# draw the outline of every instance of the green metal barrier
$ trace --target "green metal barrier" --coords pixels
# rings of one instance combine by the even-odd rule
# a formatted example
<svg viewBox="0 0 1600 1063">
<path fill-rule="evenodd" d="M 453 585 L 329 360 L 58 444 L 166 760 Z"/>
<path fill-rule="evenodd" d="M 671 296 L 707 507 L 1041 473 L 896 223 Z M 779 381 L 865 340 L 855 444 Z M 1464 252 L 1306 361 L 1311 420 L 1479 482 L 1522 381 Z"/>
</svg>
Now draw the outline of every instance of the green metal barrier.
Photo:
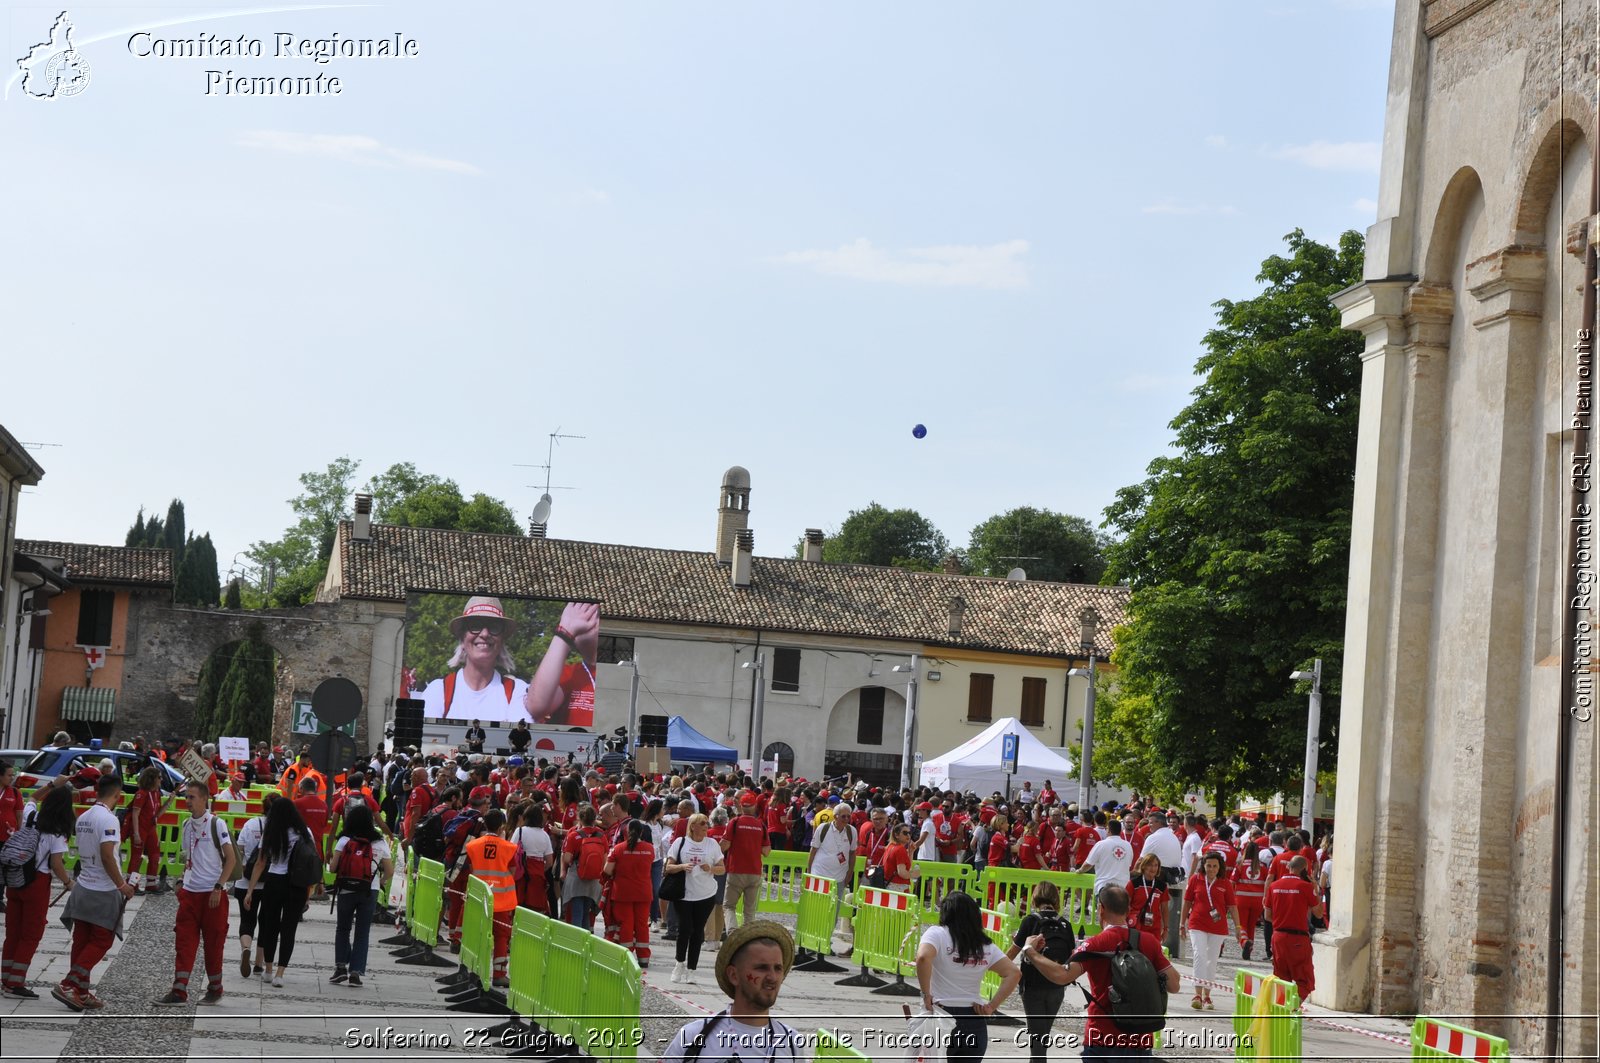
<svg viewBox="0 0 1600 1063">
<path fill-rule="evenodd" d="M 1020 925 L 1020 918 L 983 908 L 980 913 L 984 934 L 1004 952 L 1010 948 L 1017 930 Z M 1002 978 L 993 971 L 986 971 L 980 984 L 986 998 L 992 998 L 998 989 Z"/>
<path fill-rule="evenodd" d="M 910 886 L 925 910 L 935 909 L 946 894 L 953 892 L 966 892 L 976 896 L 976 880 L 974 871 L 969 865 L 918 860 L 913 862 L 920 873 Z"/>
<path fill-rule="evenodd" d="M 798 910 L 809 852 L 774 850 L 763 857 L 762 868 L 763 881 L 759 899 L 759 907 L 762 912 L 796 914 Z"/>
<path fill-rule="evenodd" d="M 461 963 L 468 973 L 477 977 L 481 986 L 488 989 L 493 979 L 493 894 L 486 881 L 476 876 L 469 876 L 463 910 L 461 953 Z"/>
<path fill-rule="evenodd" d="M 412 935 L 417 941 L 431 949 L 438 944 L 438 929 L 443 906 L 443 891 L 445 868 L 441 862 L 420 858 L 411 896 L 411 908 L 410 927 Z"/>
<path fill-rule="evenodd" d="M 985 869 L 981 881 L 980 907 L 1018 916 L 1026 914 L 1034 885 L 1046 881 L 1054 883 L 1061 892 L 1060 917 L 1071 925 L 1077 938 L 1091 936 L 1100 930 L 1094 898 L 1094 875 L 1014 868 L 989 868 Z"/>
<path fill-rule="evenodd" d="M 830 955 L 832 950 L 832 935 L 836 922 L 839 897 L 837 883 L 823 876 L 806 875 L 796 918 L 796 945 L 824 956 Z"/>
<path fill-rule="evenodd" d="M 836 1031 L 830 1031 L 824 1028 L 817 1031 L 817 1045 L 813 1058 L 816 1063 L 829 1063 L 829 1061 L 849 1061 L 849 1063 L 871 1063 L 871 1059 L 858 1050 L 845 1044 L 837 1035 Z"/>
<path fill-rule="evenodd" d="M 634 1060 L 643 1041 L 642 1023 L 640 1018 L 642 985 L 640 969 L 633 953 L 619 944 L 592 937 L 584 988 L 581 1027 L 577 1047 L 582 1053 L 600 1060 Z"/>
<path fill-rule="evenodd" d="M 542 1010 L 534 1016 L 551 1034 L 570 1039 L 582 1047 L 585 983 L 589 975 L 587 968 L 594 943 L 603 941 L 593 934 L 571 924 L 551 922 L 545 961 L 546 965 L 540 1004 Z"/>
<path fill-rule="evenodd" d="M 546 955 L 553 920 L 530 909 L 519 907 L 514 913 L 508 965 L 508 974 L 511 984 L 507 994 L 508 1003 L 515 1014 L 537 1020 L 548 1013 L 542 1002 L 546 965 Z"/>
<path fill-rule="evenodd" d="M 915 897 L 908 893 L 864 887 L 855 895 L 856 913 L 854 923 L 855 948 L 851 960 L 868 969 L 899 975 L 914 974 L 915 964 L 903 956 L 903 944 L 907 936 L 921 921 L 922 911 Z"/>
<path fill-rule="evenodd" d="M 1411 1036 L 1412 1060 L 1475 1060 L 1481 1063 L 1510 1059 L 1508 1042 L 1504 1039 L 1420 1015 L 1414 1022 Z"/>
<path fill-rule="evenodd" d="M 1299 1060 L 1301 1056 L 1302 1023 L 1298 993 L 1294 984 L 1260 972 L 1240 968 L 1235 974 L 1235 1005 L 1232 1025 L 1236 1040 L 1236 1059 L 1276 1059 Z"/>
</svg>

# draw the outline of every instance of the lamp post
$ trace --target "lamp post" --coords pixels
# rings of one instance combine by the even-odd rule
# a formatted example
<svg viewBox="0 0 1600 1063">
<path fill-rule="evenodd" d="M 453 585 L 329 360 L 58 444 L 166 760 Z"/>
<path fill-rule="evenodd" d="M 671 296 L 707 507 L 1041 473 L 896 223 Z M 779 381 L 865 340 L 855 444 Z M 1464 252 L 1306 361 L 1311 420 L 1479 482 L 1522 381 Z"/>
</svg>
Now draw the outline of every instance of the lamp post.
<svg viewBox="0 0 1600 1063">
<path fill-rule="evenodd" d="M 763 750 L 764 702 L 764 654 L 758 653 L 753 661 L 746 661 L 740 667 L 746 669 L 755 668 L 755 691 L 752 730 L 750 738 L 750 752 L 752 764 L 752 777 L 759 785 Z"/>
<path fill-rule="evenodd" d="M 1093 729 L 1096 692 L 1096 634 L 1099 617 L 1097 611 L 1087 606 L 1080 615 L 1080 648 L 1087 657 L 1087 669 L 1072 668 L 1068 675 L 1086 678 L 1088 682 L 1080 757 L 1079 808 L 1093 807 L 1092 780 Z"/>
<path fill-rule="evenodd" d="M 898 673 L 909 673 L 907 688 L 902 750 L 901 790 L 905 790 L 913 786 L 912 771 L 918 691 L 918 683 L 920 654 L 913 654 L 909 663 L 893 666 L 892 671 Z"/>
<path fill-rule="evenodd" d="M 630 687 L 627 734 L 627 750 L 631 755 L 638 747 L 638 695 L 641 683 L 636 658 L 618 662 L 618 667 L 629 667 L 632 671 Z"/>
<path fill-rule="evenodd" d="M 1312 671 L 1297 670 L 1291 673 L 1291 679 L 1297 681 L 1310 680 L 1312 685 L 1309 697 L 1308 723 L 1305 759 L 1305 776 L 1303 784 L 1301 811 L 1301 828 L 1310 832 L 1314 819 L 1314 808 L 1320 725 L 1322 660 L 1317 657 Z"/>
</svg>

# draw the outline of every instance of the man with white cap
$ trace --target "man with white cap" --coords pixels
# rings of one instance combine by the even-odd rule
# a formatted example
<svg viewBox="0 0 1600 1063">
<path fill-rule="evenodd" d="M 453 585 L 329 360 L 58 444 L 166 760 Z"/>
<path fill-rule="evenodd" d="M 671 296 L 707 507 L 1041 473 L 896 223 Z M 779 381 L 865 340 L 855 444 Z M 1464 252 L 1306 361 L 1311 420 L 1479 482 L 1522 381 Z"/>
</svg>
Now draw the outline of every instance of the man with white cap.
<svg viewBox="0 0 1600 1063">
<path fill-rule="evenodd" d="M 682 1063 L 738 1060 L 752 1061 L 800 1060 L 805 1054 L 803 1035 L 783 1022 L 772 1019 L 770 1013 L 793 962 L 794 944 L 788 929 L 774 922 L 758 919 L 730 932 L 719 950 L 716 962 L 717 982 L 731 1002 L 729 1007 L 710 1017 L 692 1020 L 680 1029 L 662 1056 L 661 1063 Z"/>
</svg>

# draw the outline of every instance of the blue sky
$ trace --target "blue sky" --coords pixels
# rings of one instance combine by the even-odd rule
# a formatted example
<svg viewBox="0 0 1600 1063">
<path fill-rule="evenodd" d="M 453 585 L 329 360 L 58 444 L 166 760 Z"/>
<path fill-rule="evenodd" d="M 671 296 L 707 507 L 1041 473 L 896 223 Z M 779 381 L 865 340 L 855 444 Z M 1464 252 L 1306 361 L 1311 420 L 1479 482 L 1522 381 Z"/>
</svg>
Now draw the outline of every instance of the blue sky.
<svg viewBox="0 0 1600 1063">
<path fill-rule="evenodd" d="M 13 76 L 1 109 L 10 334 L 0 423 L 35 449 L 48 474 L 19 507 L 22 536 L 118 543 L 136 510 L 184 498 L 191 530 L 211 530 L 222 560 L 287 526 L 298 474 L 348 453 L 370 474 L 400 460 L 507 500 L 524 520 L 537 498 L 549 432 L 581 434 L 556 450 L 552 536 L 710 550 L 721 471 L 748 466 L 758 554 L 786 554 L 806 526 L 832 527 L 868 501 L 920 509 L 958 546 L 982 519 L 1021 504 L 1092 518 L 1166 446 L 1217 298 L 1250 296 L 1259 264 L 1295 226 L 1325 241 L 1373 222 L 1393 1 L 1117 3 L 670 3 L 388 4 L 331 9 L 105 6 L 72 10 L 74 40 L 92 70 L 88 88 L 67 99 L 29 99 Z M 411 59 L 273 59 L 275 35 L 415 38 L 421 54 Z M 262 38 L 264 58 L 136 58 L 127 37 L 143 29 L 162 39 L 210 34 Z M 207 68 L 249 77 L 339 76 L 340 96 L 206 96 Z M 47 38 L 60 7 L 8 7 L 8 58 Z"/>
</svg>

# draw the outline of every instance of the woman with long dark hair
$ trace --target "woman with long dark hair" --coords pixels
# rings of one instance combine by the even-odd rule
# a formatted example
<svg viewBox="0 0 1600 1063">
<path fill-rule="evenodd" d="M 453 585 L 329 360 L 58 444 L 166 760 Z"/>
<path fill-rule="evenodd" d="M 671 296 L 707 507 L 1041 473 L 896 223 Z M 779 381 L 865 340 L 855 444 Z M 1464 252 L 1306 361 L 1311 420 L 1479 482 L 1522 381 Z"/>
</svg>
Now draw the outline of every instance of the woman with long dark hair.
<svg viewBox="0 0 1600 1063">
<path fill-rule="evenodd" d="M 367 959 L 369 935 L 378 889 L 389 882 L 393 873 L 392 851 L 374 819 L 371 807 L 364 802 L 348 805 L 344 814 L 341 832 L 328 863 L 329 870 L 335 875 L 336 933 L 334 947 L 335 970 L 329 981 L 336 984 L 347 981 L 353 987 L 361 987 Z"/>
<path fill-rule="evenodd" d="M 293 952 L 297 927 L 307 903 L 308 888 L 292 886 L 288 876 L 288 864 L 294 845 L 303 840 L 315 845 L 299 811 L 290 799 L 272 802 L 267 814 L 261 842 L 261 856 L 256 859 L 243 904 L 247 910 L 254 906 L 258 885 L 261 889 L 255 967 L 263 971 L 263 979 L 275 961 L 271 985 L 282 988 L 285 970 Z"/>
<path fill-rule="evenodd" d="M 73 836 L 76 819 L 71 786 L 52 786 L 37 809 L 24 808 L 20 823 L 21 827 L 33 826 L 39 833 L 33 857 L 35 874 L 32 882 L 22 888 L 6 888 L 5 930 L 4 941 L 0 949 L 0 987 L 6 995 L 28 999 L 36 998 L 38 994 L 26 986 L 28 970 L 46 928 L 50 897 L 50 881 L 53 876 L 70 889 L 74 882 L 65 865 L 69 837 Z"/>
<path fill-rule="evenodd" d="M 939 924 L 923 932 L 916 955 L 917 974 L 925 1010 L 931 1010 L 937 1004 L 954 1017 L 957 1023 L 946 1054 L 951 1063 L 982 1060 L 988 1048 L 988 1019 L 1015 989 L 1022 975 L 1018 967 L 983 931 L 980 912 L 976 900 L 965 892 L 949 892 L 939 904 Z M 982 977 L 992 969 L 1002 980 L 993 997 L 986 1001 L 981 998 Z"/>
</svg>

